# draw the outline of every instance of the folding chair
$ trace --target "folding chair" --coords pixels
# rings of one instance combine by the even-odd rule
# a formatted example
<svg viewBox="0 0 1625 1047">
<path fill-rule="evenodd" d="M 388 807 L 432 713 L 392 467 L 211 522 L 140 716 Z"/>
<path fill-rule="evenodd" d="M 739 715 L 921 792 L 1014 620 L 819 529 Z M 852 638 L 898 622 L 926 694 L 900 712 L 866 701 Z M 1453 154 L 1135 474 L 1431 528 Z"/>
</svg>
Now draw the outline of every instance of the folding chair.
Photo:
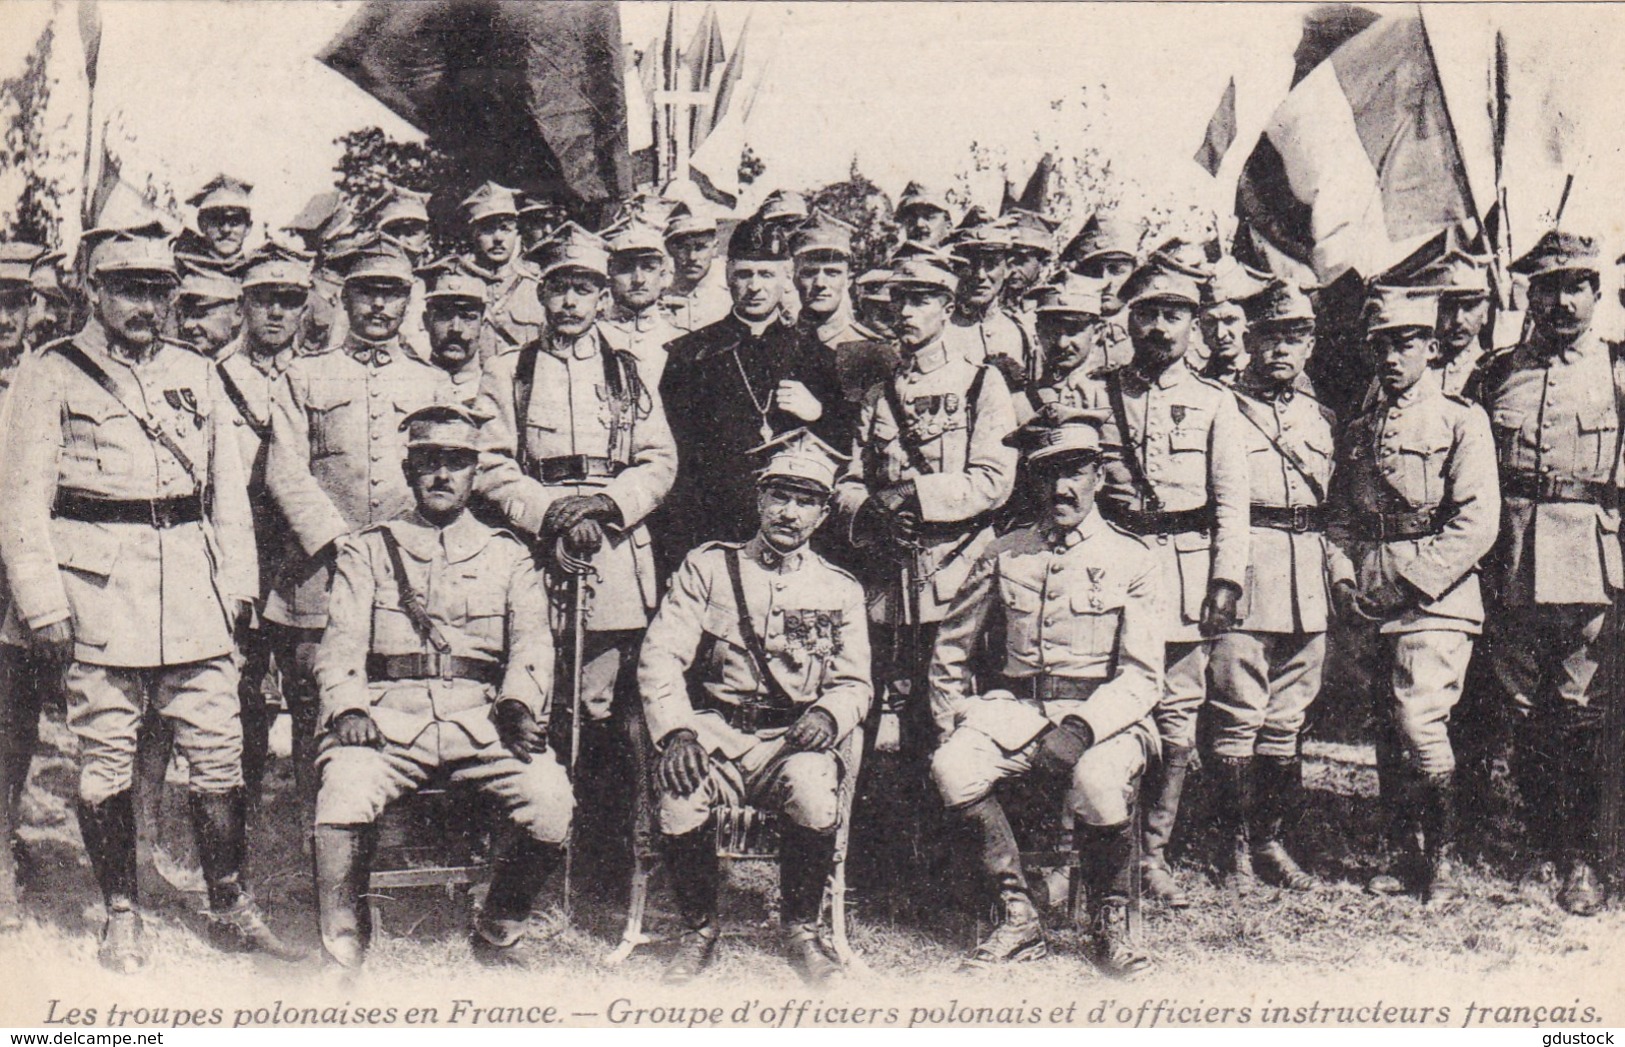
<svg viewBox="0 0 1625 1047">
<path fill-rule="evenodd" d="M 366 895 L 375 935 L 382 931 L 383 903 L 394 900 L 400 890 L 434 887 L 442 888 L 449 900 L 468 899 L 476 885 L 488 881 L 497 834 L 493 827 L 493 805 L 473 790 L 432 784 L 389 805 L 379 820 L 377 849 Z"/>
</svg>

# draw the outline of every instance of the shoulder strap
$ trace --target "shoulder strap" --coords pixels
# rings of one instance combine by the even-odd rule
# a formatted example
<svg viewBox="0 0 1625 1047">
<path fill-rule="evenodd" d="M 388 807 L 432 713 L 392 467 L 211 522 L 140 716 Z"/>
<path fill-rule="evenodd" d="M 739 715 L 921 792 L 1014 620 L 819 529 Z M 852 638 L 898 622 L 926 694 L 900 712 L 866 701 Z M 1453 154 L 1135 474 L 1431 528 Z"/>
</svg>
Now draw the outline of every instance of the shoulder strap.
<svg viewBox="0 0 1625 1047">
<path fill-rule="evenodd" d="M 1126 408 L 1119 374 L 1115 370 L 1105 375 L 1109 401 L 1119 435 L 1123 460 L 1134 486 L 1140 495 L 1144 510 L 1152 512 L 1161 511 L 1162 503 L 1146 476 L 1139 451 L 1135 446 L 1128 424 Z"/>
<path fill-rule="evenodd" d="M 897 440 L 904 450 L 912 467 L 921 474 L 928 474 L 932 471 L 929 464 L 922 454 L 918 445 L 908 435 L 902 403 L 896 387 L 896 376 L 887 378 L 883 386 L 886 403 L 892 415 L 897 432 Z"/>
<path fill-rule="evenodd" d="M 395 536 L 387 527 L 380 527 L 379 532 L 388 553 L 401 601 L 401 608 L 420 637 L 431 645 L 437 653 L 444 655 L 450 652 L 451 645 L 431 619 L 422 598 L 410 581 L 406 573 L 398 541 Z"/>
<path fill-rule="evenodd" d="M 269 421 L 258 418 L 251 409 L 242 390 L 222 362 L 216 365 L 216 370 L 227 396 L 249 427 L 260 440 L 269 439 L 270 429 Z"/>
<path fill-rule="evenodd" d="M 770 700 L 777 705 L 794 705 L 793 700 L 771 670 L 763 640 L 755 629 L 745 596 L 741 572 L 739 548 L 731 545 L 724 549 L 726 564 L 735 601 L 739 628 L 743 641 Z"/>
<path fill-rule="evenodd" d="M 522 471 L 528 471 L 528 453 L 526 436 L 528 413 L 534 381 L 537 359 L 541 349 L 540 340 L 533 340 L 520 349 L 516 367 L 513 387 L 515 431 L 515 457 Z"/>
<path fill-rule="evenodd" d="M 1317 478 L 1313 476 L 1308 465 L 1297 451 L 1279 440 L 1276 436 L 1271 434 L 1256 414 L 1249 398 L 1237 392 L 1235 398 L 1241 413 L 1259 432 L 1276 452 L 1304 479 L 1318 503 L 1325 502 L 1325 490 Z"/>
<path fill-rule="evenodd" d="M 985 381 L 986 375 L 991 365 L 985 363 L 979 366 L 967 391 L 966 398 L 967 424 L 967 441 L 973 435 L 976 423 L 978 403 Z"/>
<path fill-rule="evenodd" d="M 51 348 L 77 367 L 131 414 L 149 438 L 157 442 L 176 459 L 200 489 L 206 487 L 205 479 L 200 475 L 195 464 L 175 440 L 153 419 L 143 410 L 138 410 L 123 397 L 106 371 L 70 340 L 54 344 Z"/>
</svg>

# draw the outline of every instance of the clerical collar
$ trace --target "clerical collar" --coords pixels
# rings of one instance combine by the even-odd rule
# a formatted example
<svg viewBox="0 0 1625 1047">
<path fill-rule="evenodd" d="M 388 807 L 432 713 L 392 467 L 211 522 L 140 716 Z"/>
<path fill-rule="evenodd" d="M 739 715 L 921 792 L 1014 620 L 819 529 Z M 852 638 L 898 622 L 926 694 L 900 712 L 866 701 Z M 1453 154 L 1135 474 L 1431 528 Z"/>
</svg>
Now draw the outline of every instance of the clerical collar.
<svg viewBox="0 0 1625 1047">
<path fill-rule="evenodd" d="M 768 328 L 778 321 L 779 315 L 777 309 L 767 317 L 758 321 L 753 321 L 741 316 L 736 310 L 731 314 L 737 322 L 746 328 L 753 338 L 760 338 Z"/>
</svg>

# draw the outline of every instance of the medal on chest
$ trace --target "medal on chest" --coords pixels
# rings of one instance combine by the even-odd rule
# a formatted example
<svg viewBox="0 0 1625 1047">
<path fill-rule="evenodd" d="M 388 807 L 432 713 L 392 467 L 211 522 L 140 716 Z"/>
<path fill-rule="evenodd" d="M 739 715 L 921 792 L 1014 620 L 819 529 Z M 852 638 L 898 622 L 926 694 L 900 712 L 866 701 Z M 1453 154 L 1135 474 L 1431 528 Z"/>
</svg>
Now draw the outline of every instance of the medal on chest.
<svg viewBox="0 0 1625 1047">
<path fill-rule="evenodd" d="M 166 402 L 173 410 L 186 413 L 190 416 L 196 428 L 201 429 L 204 423 L 194 391 L 190 387 L 178 389 L 168 389 L 164 391 L 164 398 Z"/>
<path fill-rule="evenodd" d="M 1103 586 L 1105 571 L 1104 567 L 1087 567 L 1087 574 L 1091 587 L 1087 598 L 1090 610 L 1098 612 L 1104 609 Z"/>
<path fill-rule="evenodd" d="M 838 631 L 839 612 L 831 610 L 785 610 L 784 632 L 786 649 L 799 666 L 801 657 L 831 658 L 841 652 L 841 643 Z"/>
</svg>

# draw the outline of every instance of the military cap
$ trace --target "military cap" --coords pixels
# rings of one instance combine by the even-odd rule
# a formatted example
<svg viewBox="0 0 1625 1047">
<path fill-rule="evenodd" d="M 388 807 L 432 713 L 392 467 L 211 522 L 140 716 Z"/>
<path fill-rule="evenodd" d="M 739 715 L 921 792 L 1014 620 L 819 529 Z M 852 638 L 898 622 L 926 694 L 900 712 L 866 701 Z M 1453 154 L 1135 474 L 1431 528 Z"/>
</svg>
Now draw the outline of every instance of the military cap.
<svg viewBox="0 0 1625 1047">
<path fill-rule="evenodd" d="M 754 216 L 736 225 L 729 239 L 727 257 L 731 260 L 776 261 L 787 260 L 789 256 L 787 238 L 782 230 L 775 227 L 758 216 Z"/>
<path fill-rule="evenodd" d="M 1008 231 L 1013 248 L 1042 252 L 1046 256 L 1052 256 L 1055 252 L 1054 238 L 1058 223 L 1045 215 L 1023 209 L 1010 209 L 999 221 Z"/>
<path fill-rule="evenodd" d="M 1182 273 L 1205 283 L 1213 278 L 1214 270 L 1206 248 L 1202 245 L 1176 236 L 1166 241 L 1153 251 L 1148 261 L 1154 261 L 1168 269 Z"/>
<path fill-rule="evenodd" d="M 1241 302 L 1249 322 L 1253 327 L 1285 326 L 1303 323 L 1314 324 L 1316 317 L 1312 302 L 1306 292 L 1294 283 L 1280 279 L 1274 279 L 1261 291 Z"/>
<path fill-rule="evenodd" d="M 129 275 L 159 278 L 171 283 L 179 280 L 168 231 L 160 222 L 154 221 L 134 228 L 98 228 L 85 232 L 81 239 L 82 250 L 89 251 L 88 271 L 92 276 L 115 272 Z"/>
<path fill-rule="evenodd" d="M 607 280 L 610 246 L 602 238 L 573 222 L 566 222 L 554 234 L 531 251 L 527 257 L 539 264 L 541 280 L 558 271 L 570 269 L 586 272 Z"/>
<path fill-rule="evenodd" d="M 1364 309 L 1367 336 L 1383 331 L 1415 327 L 1433 331 L 1436 325 L 1438 312 L 1438 293 L 1433 289 L 1384 286 L 1371 287 Z"/>
<path fill-rule="evenodd" d="M 1203 308 L 1212 308 L 1226 302 L 1244 302 L 1264 291 L 1273 279 L 1272 274 L 1254 269 L 1231 256 L 1226 256 L 1214 265 L 1212 278 L 1203 285 Z"/>
<path fill-rule="evenodd" d="M 664 237 L 668 242 L 679 237 L 697 234 L 714 234 L 719 230 L 714 216 L 697 214 L 687 204 L 679 203 L 672 211 L 667 221 L 664 231 Z"/>
<path fill-rule="evenodd" d="M 34 292 L 65 303 L 70 299 L 67 290 L 63 285 L 60 264 L 66 258 L 61 252 L 46 252 L 35 259 L 30 270 L 30 284 Z"/>
<path fill-rule="evenodd" d="M 1185 272 L 1153 260 L 1135 270 L 1122 287 L 1120 296 L 1129 307 L 1148 302 L 1171 302 L 1187 304 L 1194 308 L 1200 307 L 1202 294 L 1201 281 Z"/>
<path fill-rule="evenodd" d="M 289 286 L 307 289 L 313 286 L 310 254 L 283 243 L 268 241 L 240 265 L 237 271 L 243 288 L 272 285 Z"/>
<path fill-rule="evenodd" d="M 374 205 L 369 216 L 375 228 L 385 230 L 393 223 L 407 221 L 427 224 L 430 220 L 427 205 L 430 195 L 393 185 L 391 191 Z"/>
<path fill-rule="evenodd" d="M 951 268 L 958 263 L 946 247 L 936 247 L 920 241 L 910 240 L 897 246 L 887 263 L 892 264 L 910 259 L 928 259 Z"/>
<path fill-rule="evenodd" d="M 846 259 L 851 259 L 854 228 L 820 208 L 815 210 L 804 224 L 796 230 L 791 239 L 792 254 L 797 257 L 816 252 L 832 253 Z"/>
<path fill-rule="evenodd" d="M 906 211 L 916 208 L 927 208 L 936 210 L 951 216 L 952 212 L 945 193 L 931 189 L 916 181 L 912 181 L 905 187 L 895 210 L 895 217 L 901 218 Z"/>
<path fill-rule="evenodd" d="M 562 202 L 537 194 L 521 193 L 518 199 L 518 213 L 520 217 L 549 215 L 566 215 L 568 210 Z"/>
<path fill-rule="evenodd" d="M 489 218 L 506 216 L 518 218 L 516 191 L 488 180 L 462 201 L 459 205 L 468 224 L 473 225 Z"/>
<path fill-rule="evenodd" d="M 216 302 L 236 301 L 241 299 L 241 289 L 237 281 L 220 267 L 199 264 L 180 260 L 180 282 L 176 292 L 177 297 L 192 298 Z"/>
<path fill-rule="evenodd" d="M 1459 249 L 1453 249 L 1426 266 L 1417 274 L 1416 285 L 1429 288 L 1442 295 L 1462 297 L 1486 297 L 1490 294 L 1489 257 L 1475 255 Z"/>
<path fill-rule="evenodd" d="M 914 255 L 895 259 L 890 265 L 886 285 L 888 293 L 907 288 L 926 288 L 952 294 L 957 290 L 959 279 L 951 257 L 940 253 Z"/>
<path fill-rule="evenodd" d="M 208 210 L 232 208 L 248 210 L 250 206 L 250 196 L 253 186 L 249 183 L 225 174 L 218 174 L 186 201 L 200 213 Z"/>
<path fill-rule="evenodd" d="M 39 259 L 47 253 L 46 248 L 34 244 L 18 242 L 0 242 L 0 288 L 13 287 L 30 287 L 32 282 L 32 273 Z"/>
<path fill-rule="evenodd" d="M 767 456 L 767 463 L 758 474 L 757 482 L 759 486 L 780 485 L 807 490 L 826 496 L 834 489 L 836 478 L 850 457 L 832 447 L 805 426 L 783 433 L 747 452 Z"/>
<path fill-rule="evenodd" d="M 359 241 L 343 255 L 344 283 L 363 280 L 394 282 L 410 286 L 414 278 L 413 266 L 405 250 L 399 242 L 385 234 L 378 233 Z"/>
<path fill-rule="evenodd" d="M 1544 234 L 1530 251 L 1509 266 L 1512 273 L 1533 277 L 1564 271 L 1580 271 L 1599 273 L 1599 250 L 1595 239 L 1585 235 L 1551 230 Z"/>
<path fill-rule="evenodd" d="M 304 206 L 298 215 L 283 227 L 284 231 L 297 235 L 310 252 L 325 248 L 331 258 L 331 244 L 356 233 L 354 211 L 339 193 L 329 192 L 314 195 Z"/>
<path fill-rule="evenodd" d="M 795 220 L 802 221 L 809 216 L 809 208 L 806 198 L 800 193 L 784 190 L 776 190 L 765 199 L 757 213 L 757 217 L 768 222 Z"/>
<path fill-rule="evenodd" d="M 1099 288 L 1095 283 L 1072 274 L 1068 274 L 1055 282 L 1035 289 L 1029 296 L 1036 300 L 1036 311 L 1040 314 L 1066 314 L 1099 317 L 1103 315 L 1102 296 Z"/>
<path fill-rule="evenodd" d="M 400 430 L 407 433 L 406 446 L 408 450 L 423 448 L 452 450 L 479 451 L 478 434 L 484 419 L 462 405 L 442 403 L 420 408 L 407 415 L 400 424 Z"/>
<path fill-rule="evenodd" d="M 425 300 L 457 298 L 477 301 L 483 305 L 487 299 L 487 287 L 485 281 L 469 271 L 454 258 L 442 258 L 417 271 L 417 275 L 425 282 Z"/>
<path fill-rule="evenodd" d="M 602 236 L 607 240 L 609 251 L 614 255 L 631 254 L 645 254 L 666 255 L 665 240 L 662 230 L 637 216 L 633 215 L 602 232 Z"/>
<path fill-rule="evenodd" d="M 1014 247 L 1015 242 L 1012 230 L 1006 225 L 997 221 L 991 213 L 978 205 L 969 209 L 960 223 L 948 238 L 945 245 L 954 253 L 962 256 L 975 252 L 1005 252 Z"/>
<path fill-rule="evenodd" d="M 1086 455 L 1098 458 L 1102 453 L 1102 429 L 1107 417 L 1106 412 L 1083 410 L 1052 402 L 1026 423 L 1004 437 L 1003 444 L 1019 450 L 1028 465 L 1059 456 Z"/>
<path fill-rule="evenodd" d="M 892 274 L 889 268 L 875 268 L 862 273 L 853 281 L 860 297 L 871 300 L 883 300 L 889 297 L 888 283 Z"/>
<path fill-rule="evenodd" d="M 1086 221 L 1078 233 L 1063 250 L 1062 257 L 1071 262 L 1081 263 L 1097 258 L 1118 256 L 1132 260 L 1136 259 L 1139 234 L 1130 224 L 1113 213 L 1094 212 Z"/>
</svg>

